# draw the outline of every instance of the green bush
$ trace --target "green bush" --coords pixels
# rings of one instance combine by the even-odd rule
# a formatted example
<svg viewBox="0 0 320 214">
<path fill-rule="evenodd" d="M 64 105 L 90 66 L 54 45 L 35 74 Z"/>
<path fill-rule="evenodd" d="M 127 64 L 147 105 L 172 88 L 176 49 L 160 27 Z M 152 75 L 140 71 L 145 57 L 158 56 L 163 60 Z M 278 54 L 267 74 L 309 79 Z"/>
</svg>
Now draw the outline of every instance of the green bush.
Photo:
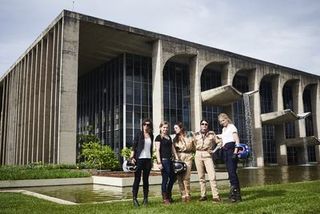
<svg viewBox="0 0 320 214">
<path fill-rule="evenodd" d="M 107 145 L 102 145 L 98 142 L 87 142 L 89 143 L 84 143 L 82 146 L 82 151 L 81 155 L 84 159 L 85 164 L 97 169 L 107 169 L 114 170 L 119 169 L 120 165 L 111 147 Z"/>
<path fill-rule="evenodd" d="M 131 153 L 131 149 L 126 147 L 124 147 L 121 151 L 121 156 L 127 160 L 130 158 Z"/>
</svg>

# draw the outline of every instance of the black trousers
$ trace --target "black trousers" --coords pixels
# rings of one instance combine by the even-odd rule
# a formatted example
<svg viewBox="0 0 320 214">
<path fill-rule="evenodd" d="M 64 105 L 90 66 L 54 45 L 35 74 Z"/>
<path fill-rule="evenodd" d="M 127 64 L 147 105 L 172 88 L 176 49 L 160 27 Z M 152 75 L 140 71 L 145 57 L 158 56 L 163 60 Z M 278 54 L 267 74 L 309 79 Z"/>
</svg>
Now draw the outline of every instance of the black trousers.
<svg viewBox="0 0 320 214">
<path fill-rule="evenodd" d="M 233 159 L 232 157 L 234 152 L 235 147 L 235 143 L 234 142 L 230 142 L 226 144 L 225 144 L 222 150 L 223 150 L 223 154 L 227 170 L 229 178 L 230 184 L 232 186 L 236 188 L 240 188 L 239 181 L 237 173 L 237 163 L 238 163 L 237 159 Z"/>
<path fill-rule="evenodd" d="M 151 159 L 138 159 L 136 164 L 137 164 L 136 172 L 135 173 L 135 177 L 132 189 L 133 197 L 136 198 L 139 190 L 139 186 L 141 179 L 141 175 L 143 172 L 143 189 L 144 197 L 146 197 L 148 196 L 149 188 L 149 177 L 152 166 L 152 162 Z"/>
</svg>

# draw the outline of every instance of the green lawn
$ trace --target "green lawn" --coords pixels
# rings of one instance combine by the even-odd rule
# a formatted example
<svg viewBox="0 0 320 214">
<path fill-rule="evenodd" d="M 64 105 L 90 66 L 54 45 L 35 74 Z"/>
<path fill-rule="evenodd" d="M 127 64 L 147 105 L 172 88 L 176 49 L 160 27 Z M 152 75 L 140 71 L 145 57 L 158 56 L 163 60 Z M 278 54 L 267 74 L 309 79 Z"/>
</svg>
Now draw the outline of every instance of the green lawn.
<svg viewBox="0 0 320 214">
<path fill-rule="evenodd" d="M 87 171 L 85 171 L 77 169 L 75 165 L 28 165 L 24 166 L 1 166 L 0 169 L 0 180 L 15 180 L 36 179 L 40 179 L 61 178 L 74 178 L 85 177 L 89 177 L 92 175 Z"/>
<path fill-rule="evenodd" d="M 221 204 L 212 204 L 211 201 L 201 202 L 197 201 L 199 195 L 194 192 L 192 201 L 187 204 L 180 202 L 178 197 L 174 197 L 177 202 L 169 206 L 162 205 L 160 197 L 152 198 L 148 207 L 133 208 L 131 201 L 100 204 L 64 205 L 60 205 L 36 198 L 15 193 L 0 193 L 0 213 L 63 213 L 140 213 L 153 213 L 157 214 L 172 213 L 192 213 L 196 214 L 215 213 L 221 213 L 225 214 L 234 213 L 285 213 L 289 214 L 294 213 L 300 214 L 311 213 L 315 214 L 320 213 L 320 179 L 318 181 L 273 185 L 245 188 L 242 189 L 243 198 L 243 202 L 232 204 L 227 201 L 227 191 L 222 192 L 222 196 L 225 201 Z"/>
</svg>

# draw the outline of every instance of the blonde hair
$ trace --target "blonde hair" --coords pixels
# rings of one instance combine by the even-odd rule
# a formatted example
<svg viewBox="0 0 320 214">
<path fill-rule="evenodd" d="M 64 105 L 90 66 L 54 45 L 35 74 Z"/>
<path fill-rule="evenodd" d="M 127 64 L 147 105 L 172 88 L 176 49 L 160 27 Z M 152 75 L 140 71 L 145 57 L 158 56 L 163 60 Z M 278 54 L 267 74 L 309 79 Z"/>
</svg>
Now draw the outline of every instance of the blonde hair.
<svg viewBox="0 0 320 214">
<path fill-rule="evenodd" d="M 229 122 L 228 123 L 234 124 L 233 123 L 232 121 L 226 113 L 221 113 L 218 115 L 218 119 L 225 119 Z"/>
<path fill-rule="evenodd" d="M 164 125 L 168 125 L 169 128 L 169 122 L 165 121 L 162 121 L 159 126 L 160 130 L 160 135 L 161 133 L 161 129 Z"/>
</svg>

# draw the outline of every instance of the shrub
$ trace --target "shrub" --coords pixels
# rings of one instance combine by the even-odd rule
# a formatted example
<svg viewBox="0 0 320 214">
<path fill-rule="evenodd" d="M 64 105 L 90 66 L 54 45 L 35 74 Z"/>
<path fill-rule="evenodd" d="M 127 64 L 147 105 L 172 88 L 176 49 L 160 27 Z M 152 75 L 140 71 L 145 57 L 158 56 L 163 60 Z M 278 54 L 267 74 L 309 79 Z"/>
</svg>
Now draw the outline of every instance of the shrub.
<svg viewBox="0 0 320 214">
<path fill-rule="evenodd" d="M 85 160 L 85 164 L 97 169 L 107 169 L 114 170 L 119 168 L 119 162 L 116 157 L 111 147 L 107 145 L 101 145 L 101 143 L 97 142 L 87 142 L 89 143 L 84 143 L 82 146 L 82 151 L 81 155 L 84 159 Z"/>
<path fill-rule="evenodd" d="M 121 156 L 127 160 L 130 158 L 131 153 L 131 149 L 126 147 L 124 147 L 121 151 Z"/>
</svg>

